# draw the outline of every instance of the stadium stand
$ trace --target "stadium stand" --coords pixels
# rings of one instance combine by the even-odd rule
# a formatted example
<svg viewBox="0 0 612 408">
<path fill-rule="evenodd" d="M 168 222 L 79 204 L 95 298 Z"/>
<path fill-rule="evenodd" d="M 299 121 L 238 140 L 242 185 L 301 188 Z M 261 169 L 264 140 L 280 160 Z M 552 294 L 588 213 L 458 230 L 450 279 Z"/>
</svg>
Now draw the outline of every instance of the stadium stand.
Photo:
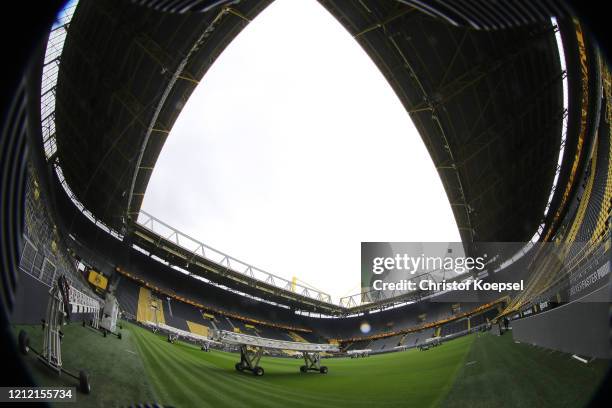
<svg viewBox="0 0 612 408">
<path fill-rule="evenodd" d="M 26 218 L 25 223 L 26 229 L 24 234 L 25 242 L 21 258 L 20 268 L 22 272 L 26 273 L 50 287 L 55 277 L 64 273 L 71 285 L 90 295 L 96 296 L 77 269 L 75 257 L 69 254 L 64 242 L 64 238 L 58 231 L 57 226 L 49 216 L 49 206 L 44 195 L 41 190 L 33 169 L 30 168 L 26 193 L 26 208 L 25 212 Z"/>
<path fill-rule="evenodd" d="M 434 336 L 434 329 L 429 329 L 421 331 L 412 333 L 408 333 L 402 337 L 400 341 L 400 345 L 406 347 L 415 347 L 424 342 L 425 340 Z"/>
<path fill-rule="evenodd" d="M 290 338 L 294 341 L 299 342 L 309 342 L 300 335 L 292 331 L 288 331 L 288 334 Z"/>
<path fill-rule="evenodd" d="M 469 319 L 461 319 L 441 326 L 440 336 L 445 337 L 447 336 L 465 332 L 469 329 Z"/>
<path fill-rule="evenodd" d="M 482 313 L 476 314 L 470 317 L 470 328 L 476 328 L 484 324 L 486 324 L 493 320 L 499 314 L 499 310 L 496 308 L 494 308 Z"/>
<path fill-rule="evenodd" d="M 379 338 L 377 343 L 373 343 L 372 348 L 387 348 L 395 341 L 397 346 L 400 342 L 403 332 L 417 330 L 423 326 L 436 327 L 441 326 L 444 322 L 460 319 L 465 323 L 443 327 L 443 336 L 467 330 L 467 316 L 479 312 L 484 303 L 469 303 L 463 306 L 466 311 L 459 311 L 461 304 L 446 302 L 442 299 L 438 299 L 434 302 L 419 302 L 391 310 L 383 314 L 377 313 L 367 316 L 350 317 L 342 319 L 330 319 L 310 318 L 303 316 L 288 317 L 286 321 L 276 319 L 278 328 L 251 320 L 251 316 L 247 315 L 238 320 L 235 316 L 219 314 L 214 320 L 214 329 L 250 334 L 273 339 L 314 342 L 327 342 L 331 339 L 349 340 L 367 337 L 366 343 Z M 171 302 L 174 322 L 171 326 L 186 330 L 186 321 L 201 323 L 208 319 L 203 318 L 203 313 L 193 305 L 174 298 Z M 125 283 L 130 286 L 132 293 L 139 287 L 125 275 L 118 283 L 118 297 L 122 305 L 125 300 L 133 305 L 134 297 L 125 296 Z M 371 332 L 364 336 L 359 327 L 364 320 L 371 324 Z M 290 323 L 301 322 L 302 329 L 299 333 L 289 328 Z M 164 315 L 167 320 L 169 313 L 167 302 L 163 302 Z M 493 316 L 497 313 L 496 309 L 485 311 L 486 316 Z M 259 310 L 266 308 L 275 309 L 272 305 L 260 305 Z M 197 282 L 206 289 L 204 282 Z M 394 337 L 398 340 L 385 340 Z M 168 274 L 173 269 L 168 268 Z M 194 294 L 203 291 L 193 291 Z M 161 285 L 161 280 L 156 283 Z M 390 321 L 393 325 L 389 326 Z"/>
<path fill-rule="evenodd" d="M 610 250 L 604 245 L 609 245 L 609 202 L 612 192 L 609 181 L 611 153 L 609 119 L 604 117 L 594 137 L 594 142 L 582 181 L 580 194 L 576 197 L 572 207 L 566 217 L 567 221 L 559 230 L 556 241 L 564 244 L 562 251 L 563 262 L 569 267 L 563 268 L 548 267 L 545 263 L 531 275 L 527 289 L 510 304 L 505 312 L 507 314 L 520 309 L 534 300 L 541 300 L 543 294 L 565 280 L 582 264 L 583 268 L 587 266 L 584 262 L 590 260 L 599 263 L 607 258 L 605 254 Z"/>
<path fill-rule="evenodd" d="M 152 322 L 162 324 L 166 324 L 164 315 L 164 309 L 162 301 L 159 297 L 153 295 L 149 289 L 142 287 L 139 288 L 138 303 L 136 317 L 138 322 Z"/>
<path fill-rule="evenodd" d="M 298 335 L 302 338 L 307 342 L 314 343 L 321 343 L 326 342 L 329 340 L 316 333 L 318 332 L 312 331 L 314 332 L 303 332 Z"/>
<path fill-rule="evenodd" d="M 371 341 L 367 340 L 364 340 L 360 341 L 356 341 L 349 344 L 343 349 L 346 351 L 362 350 L 369 349 L 370 347 Z"/>
<path fill-rule="evenodd" d="M 302 321 L 305 327 L 316 327 L 318 333 L 327 338 L 348 338 L 361 335 L 359 327 L 363 320 L 367 320 L 372 326 L 372 334 L 383 334 L 414 327 L 420 324 L 434 324 L 443 320 L 455 318 L 462 315 L 454 315 L 450 304 L 440 299 L 435 302 L 425 303 L 417 303 L 400 308 L 394 312 L 390 311 L 383 315 L 375 314 L 365 317 L 346 318 L 341 320 L 335 319 L 320 319 L 292 316 L 286 321 L 281 320 L 277 321 L 288 326 L 290 321 Z M 233 331 L 237 327 L 242 333 L 251 330 L 244 325 L 248 324 L 255 325 L 258 329 L 263 326 L 255 321 L 248 322 L 252 316 L 244 316 L 245 321 L 229 316 L 223 316 L 215 320 L 217 327 L 223 330 Z M 319 337 L 315 334 L 303 330 L 299 333 L 293 332 L 293 338 L 290 331 L 281 338 L 288 337 L 294 340 L 315 342 Z M 130 279 L 122 279 L 117 286 L 120 294 L 124 292 L 122 285 Z M 470 303 L 465 307 L 474 308 L 480 307 L 481 303 Z M 423 311 L 427 311 L 425 320 L 420 321 L 419 316 L 423 315 Z M 388 325 L 390 321 L 394 322 L 392 330 Z M 265 305 L 268 307 L 274 310 L 271 305 Z M 195 295 L 199 291 L 193 291 Z M 471 309 L 466 311 L 468 315 Z"/>
<path fill-rule="evenodd" d="M 28 171 L 28 180 L 25 193 L 26 197 L 24 243 L 19 264 L 19 271 L 23 274 L 21 292 L 16 298 L 17 304 L 13 318 L 17 321 L 31 323 L 39 323 L 47 305 L 48 292 L 59 276 L 65 276 L 71 286 L 94 299 L 102 300 L 91 288 L 84 277 L 78 269 L 78 260 L 70 254 L 64 242 L 64 238 L 58 231 L 57 226 L 49 216 L 50 212 L 49 205 L 41 189 L 34 170 L 30 167 Z M 73 319 L 91 319 L 91 315 L 84 313 L 81 317 L 78 312 Z M 44 301 L 38 302 L 30 302 L 35 297 Z"/>
<path fill-rule="evenodd" d="M 189 321 L 187 321 L 187 325 L 189 329 L 190 332 L 208 338 L 212 335 L 208 326 L 203 325 Z"/>
<path fill-rule="evenodd" d="M 138 293 L 139 287 L 134 281 L 127 279 L 121 279 L 121 284 L 116 286 L 116 296 L 118 301 L 121 306 L 123 314 L 132 320 L 136 320 L 137 307 L 138 301 Z"/>
<path fill-rule="evenodd" d="M 374 351 L 394 351 L 393 349 L 398 346 L 400 346 L 400 342 L 403 336 L 393 336 L 385 338 L 373 340 L 367 347 L 370 348 Z"/>
</svg>

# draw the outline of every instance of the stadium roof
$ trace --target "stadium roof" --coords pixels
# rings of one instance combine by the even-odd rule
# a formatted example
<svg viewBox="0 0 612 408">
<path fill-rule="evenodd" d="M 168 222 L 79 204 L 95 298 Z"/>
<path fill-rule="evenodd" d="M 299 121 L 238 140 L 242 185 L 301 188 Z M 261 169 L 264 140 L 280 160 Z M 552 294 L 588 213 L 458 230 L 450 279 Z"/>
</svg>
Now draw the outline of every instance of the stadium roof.
<svg viewBox="0 0 612 408">
<path fill-rule="evenodd" d="M 557 168 L 564 112 L 561 67 L 553 28 L 549 17 L 555 13 L 555 2 L 546 2 L 538 14 L 520 1 L 528 10 L 510 22 L 489 11 L 474 20 L 459 18 L 462 13 L 449 17 L 448 10 L 424 7 L 435 2 L 420 2 L 415 6 L 405 2 L 364 0 L 357 2 L 323 0 L 319 1 L 346 27 L 379 67 L 399 97 L 417 127 L 443 182 L 465 246 L 478 241 L 528 241 L 544 220 L 544 211 Z M 233 2 L 218 1 L 205 10 L 200 2 L 141 2 L 170 12 L 123 2 L 81 0 L 69 27 L 60 66 L 56 98 L 56 119 L 57 160 L 69 185 L 79 201 L 99 219 L 117 231 L 128 232 L 132 220 L 136 220 L 151 173 L 171 127 L 192 92 L 216 58 L 245 25 L 268 4 L 268 0 Z M 566 181 L 572 154 L 561 165 L 560 183 Z M 577 72 L 577 56 L 567 51 L 569 64 Z M 567 145 L 574 146 L 577 131 L 567 136 Z M 560 192 L 552 200 L 558 204 Z"/>
<path fill-rule="evenodd" d="M 153 168 L 169 132 L 190 95 L 216 58 L 245 25 L 268 4 L 268 0 L 247 1 L 227 8 L 217 8 L 205 13 L 182 15 L 160 12 L 125 1 L 101 1 L 81 0 L 69 25 L 60 66 L 56 98 L 56 124 L 57 156 L 66 180 L 80 202 L 99 219 L 117 231 L 122 231 L 131 219 L 136 219 Z"/>
<path fill-rule="evenodd" d="M 563 114 L 561 72 L 553 30 L 549 21 L 517 28 L 489 31 L 454 26 L 400 2 L 389 1 L 321 2 L 353 34 L 383 72 L 412 117 L 439 172 L 464 241 L 524 241 L 529 239 L 540 224 L 557 163 Z M 201 13 L 174 14 L 164 13 L 123 2 L 80 1 L 66 38 L 58 82 L 56 115 L 58 158 L 67 181 L 81 202 L 98 218 L 119 231 L 138 213 L 151 173 L 169 131 L 193 89 L 215 59 L 238 32 L 267 5 L 268 1 L 246 1 Z"/>
<path fill-rule="evenodd" d="M 365 1 L 361 2 L 323 1 L 324 5 L 338 18 L 374 60 L 395 90 L 418 129 L 439 173 L 448 196 L 464 243 L 475 241 L 528 241 L 540 224 L 555 172 L 560 146 L 563 111 L 562 88 L 562 73 L 551 21 L 516 28 L 488 31 L 453 26 L 440 19 L 430 17 L 411 6 L 396 2 Z"/>
</svg>

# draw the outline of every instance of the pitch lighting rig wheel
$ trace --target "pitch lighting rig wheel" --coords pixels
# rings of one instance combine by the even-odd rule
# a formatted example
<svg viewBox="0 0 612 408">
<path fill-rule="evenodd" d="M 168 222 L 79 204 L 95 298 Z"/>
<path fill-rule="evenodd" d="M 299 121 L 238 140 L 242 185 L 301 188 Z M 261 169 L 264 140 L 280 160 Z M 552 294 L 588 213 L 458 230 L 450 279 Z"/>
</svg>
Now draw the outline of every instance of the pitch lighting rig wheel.
<svg viewBox="0 0 612 408">
<path fill-rule="evenodd" d="M 321 344 L 294 342 L 271 339 L 265 339 L 241 333 L 237 333 L 220 330 L 216 330 L 213 334 L 213 339 L 218 342 L 238 346 L 240 351 L 240 362 L 235 364 L 235 369 L 241 372 L 245 370 L 251 371 L 255 376 L 263 376 L 264 370 L 259 364 L 264 349 L 273 350 L 290 350 L 298 352 L 303 356 L 305 364 L 300 367 L 300 372 L 305 373 L 309 371 L 317 371 L 322 374 L 326 374 L 329 369 L 325 366 L 321 366 L 321 352 L 337 353 L 339 350 L 337 346 L 326 344 Z"/>
<path fill-rule="evenodd" d="M 241 372 L 245 370 L 251 371 L 254 375 L 259 376 L 264 376 L 264 370 L 260 365 L 259 367 L 259 362 L 263 353 L 263 349 L 259 347 L 250 348 L 245 345 L 240 346 L 241 361 L 235 364 L 236 370 Z"/>
<path fill-rule="evenodd" d="M 303 356 L 305 364 L 300 367 L 300 372 L 305 373 L 309 371 L 317 371 L 322 374 L 328 374 L 328 366 L 321 366 L 321 360 L 320 353 L 316 352 L 303 352 Z"/>
</svg>

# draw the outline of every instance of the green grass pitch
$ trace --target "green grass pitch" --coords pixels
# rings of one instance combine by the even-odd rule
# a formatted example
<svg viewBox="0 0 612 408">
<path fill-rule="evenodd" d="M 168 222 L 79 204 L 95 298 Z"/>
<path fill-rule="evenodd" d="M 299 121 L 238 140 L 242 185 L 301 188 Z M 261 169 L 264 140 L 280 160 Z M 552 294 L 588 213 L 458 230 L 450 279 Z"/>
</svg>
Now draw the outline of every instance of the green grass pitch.
<svg viewBox="0 0 612 408">
<path fill-rule="evenodd" d="M 514 343 L 510 334 L 499 337 L 487 334 L 475 334 L 457 339 L 425 352 L 414 350 L 355 359 L 326 359 L 323 364 L 329 366 L 329 374 L 323 375 L 315 372 L 299 373 L 304 360 L 264 357 L 260 364 L 266 371 L 264 377 L 256 377 L 247 372 L 237 372 L 233 365 L 240 359 L 238 354 L 215 351 L 206 354 L 194 345 L 181 342 L 169 344 L 164 336 L 157 335 L 133 324 L 124 323 L 122 341 L 110 336 L 106 338 L 94 330 L 75 324 L 64 327 L 63 361 L 67 368 L 89 370 L 93 392 L 89 395 L 77 394 L 78 406 L 119 406 L 152 401 L 177 407 L 234 407 L 238 406 L 285 407 L 357 407 L 430 406 L 453 407 L 493 406 L 500 407 L 529 406 L 583 406 L 595 390 L 607 367 L 607 361 L 595 361 L 585 365 L 563 354 Z M 37 380 L 43 385 L 74 385 L 75 381 L 67 377 L 61 378 L 46 368 L 31 355 L 26 358 Z M 42 329 L 30 325 L 27 329 L 33 346 L 39 349 L 42 342 Z"/>
</svg>

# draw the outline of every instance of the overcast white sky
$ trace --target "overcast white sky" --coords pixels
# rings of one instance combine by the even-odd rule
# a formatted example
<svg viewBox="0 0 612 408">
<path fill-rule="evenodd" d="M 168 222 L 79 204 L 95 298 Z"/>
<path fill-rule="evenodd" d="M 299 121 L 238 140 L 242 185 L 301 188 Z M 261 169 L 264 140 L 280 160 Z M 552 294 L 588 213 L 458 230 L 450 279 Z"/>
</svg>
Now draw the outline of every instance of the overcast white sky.
<svg viewBox="0 0 612 408">
<path fill-rule="evenodd" d="M 171 132 L 155 168 L 144 200 L 143 209 L 188 234 L 243 261 L 289 279 L 294 276 L 337 298 L 360 291 L 360 241 L 460 241 L 458 230 L 439 177 L 427 152 L 407 113 L 383 76 L 359 45 L 327 11 L 314 0 L 276 0 L 253 21 L 227 48 L 205 76 L 186 105 Z"/>
</svg>

